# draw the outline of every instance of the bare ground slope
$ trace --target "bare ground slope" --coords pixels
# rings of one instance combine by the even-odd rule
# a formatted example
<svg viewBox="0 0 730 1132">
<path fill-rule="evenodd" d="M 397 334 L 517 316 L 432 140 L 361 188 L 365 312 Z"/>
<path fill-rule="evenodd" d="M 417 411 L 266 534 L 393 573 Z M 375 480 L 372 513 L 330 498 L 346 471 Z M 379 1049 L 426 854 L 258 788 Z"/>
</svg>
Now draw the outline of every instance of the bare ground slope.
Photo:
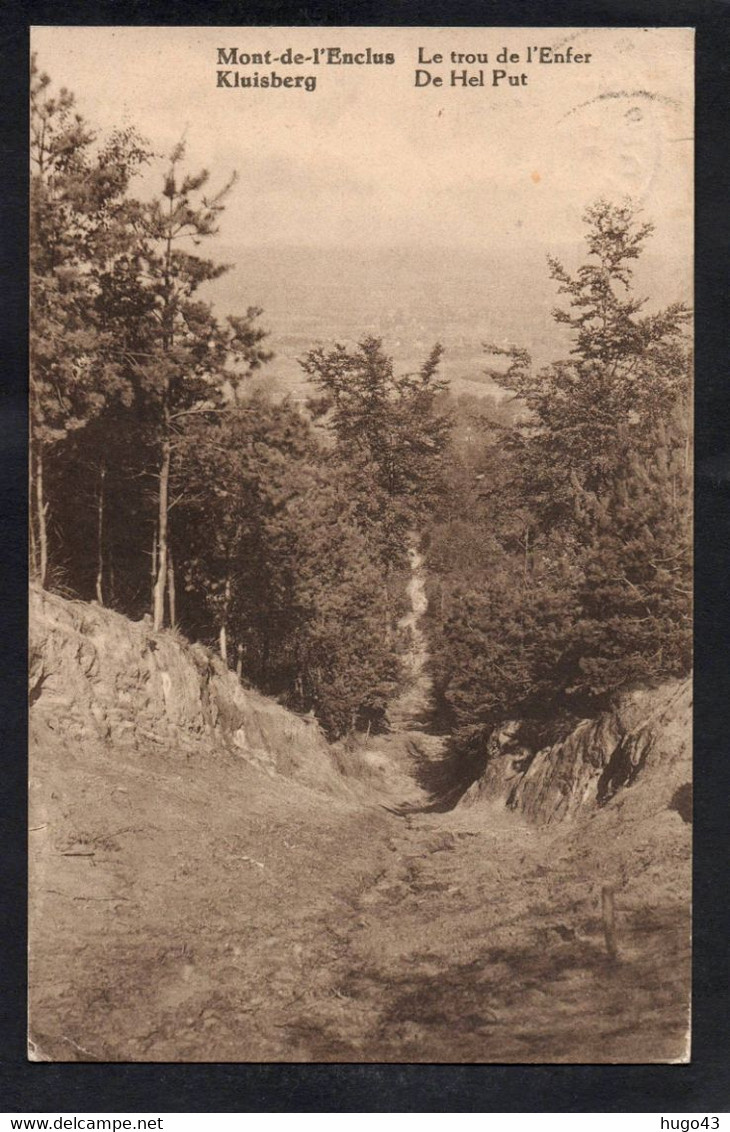
<svg viewBox="0 0 730 1132">
<path fill-rule="evenodd" d="M 310 725 L 269 704 L 232 697 L 247 720 L 243 738 L 236 712 L 192 732 L 168 694 L 166 710 L 152 693 L 121 730 L 88 686 L 111 678 L 122 635 L 132 651 L 150 639 L 146 627 L 113 622 L 108 649 L 102 625 L 106 612 L 52 601 L 35 612 L 37 693 L 31 715 L 31 1057 L 44 1060 L 249 1061 L 630 1062 L 674 1060 L 687 1056 L 689 826 L 673 803 L 675 783 L 687 777 L 686 724 L 689 692 L 665 692 L 658 725 L 656 700 L 644 705 L 655 717 L 656 737 L 639 777 L 602 807 L 588 806 L 564 822 L 538 827 L 484 793 L 469 808 L 400 817 L 386 810 L 424 797 L 410 775 L 419 758 L 440 757 L 433 737 L 410 730 L 371 743 L 365 781 L 344 780 Z M 600 914 L 600 889 L 608 882 L 616 888 L 618 961 L 606 957 Z M 84 681 L 72 677 L 69 651 L 90 637 L 97 661 L 83 648 Z M 176 687 L 173 641 L 162 633 L 163 667 Z M 145 690 L 159 678 L 140 675 Z M 207 675 L 207 695 L 219 696 Z M 415 724 L 404 707 L 404 727 Z"/>
</svg>

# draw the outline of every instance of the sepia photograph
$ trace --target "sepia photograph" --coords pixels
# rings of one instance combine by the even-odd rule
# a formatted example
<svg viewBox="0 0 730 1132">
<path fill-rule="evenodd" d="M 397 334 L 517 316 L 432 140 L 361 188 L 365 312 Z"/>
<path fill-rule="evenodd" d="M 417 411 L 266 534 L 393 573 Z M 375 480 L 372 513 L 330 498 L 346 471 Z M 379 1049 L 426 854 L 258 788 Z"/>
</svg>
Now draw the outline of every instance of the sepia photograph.
<svg viewBox="0 0 730 1132">
<path fill-rule="evenodd" d="M 30 94 L 28 1058 L 35 1062 L 562 1064 L 685 1064 L 691 1060 L 693 323 L 694 31 L 676 27 L 165 27 L 73 25 L 32 28 Z"/>
</svg>

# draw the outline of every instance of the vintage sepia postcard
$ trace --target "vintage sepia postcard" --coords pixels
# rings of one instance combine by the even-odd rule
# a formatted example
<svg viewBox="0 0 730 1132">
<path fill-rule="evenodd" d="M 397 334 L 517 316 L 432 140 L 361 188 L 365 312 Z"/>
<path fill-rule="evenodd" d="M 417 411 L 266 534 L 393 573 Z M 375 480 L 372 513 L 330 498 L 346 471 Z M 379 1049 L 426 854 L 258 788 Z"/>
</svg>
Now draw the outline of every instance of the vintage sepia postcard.
<svg viewBox="0 0 730 1132">
<path fill-rule="evenodd" d="M 56 1062 L 682 1063 L 690 1059 L 693 31 L 685 28 L 149 27 L 46 26 L 33 28 L 31 85 L 29 1059 Z"/>
</svg>

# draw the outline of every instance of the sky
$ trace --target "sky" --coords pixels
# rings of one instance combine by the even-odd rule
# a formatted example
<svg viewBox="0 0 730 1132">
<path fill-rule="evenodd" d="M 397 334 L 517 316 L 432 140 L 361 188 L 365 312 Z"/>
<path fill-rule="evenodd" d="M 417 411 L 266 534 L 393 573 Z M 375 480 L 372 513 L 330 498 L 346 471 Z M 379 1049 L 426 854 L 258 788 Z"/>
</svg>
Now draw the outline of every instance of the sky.
<svg viewBox="0 0 730 1132">
<path fill-rule="evenodd" d="M 134 124 L 163 155 L 184 135 L 191 168 L 209 167 L 215 185 L 236 169 L 240 179 L 225 213 L 225 242 L 239 247 L 288 246 L 389 248 L 406 245 L 503 250 L 503 255 L 519 255 L 520 247 L 554 247 L 579 238 L 584 208 L 601 194 L 617 201 L 628 195 L 656 225 L 653 252 L 682 258 L 691 274 L 692 199 L 693 35 L 688 29 L 326 28 L 103 28 L 78 26 L 33 28 L 31 45 L 55 84 L 75 91 L 79 111 L 104 133 L 121 124 Z M 278 55 L 289 47 L 306 55 L 330 45 L 349 51 L 393 52 L 394 65 L 246 65 L 218 68 L 218 47 Z M 216 87 L 218 69 L 316 76 L 316 89 L 225 89 Z M 589 63 L 525 63 L 529 45 L 592 56 Z M 451 71 L 465 70 L 473 77 L 483 71 L 484 86 L 450 86 Z M 488 63 L 451 63 L 451 51 L 487 54 Z M 414 86 L 417 68 L 443 79 L 443 85 Z M 492 86 L 492 70 L 506 69 L 518 81 Z M 503 67 L 495 57 L 504 47 L 521 58 Z M 445 62 L 418 66 L 419 47 L 424 59 L 442 53 Z"/>
</svg>

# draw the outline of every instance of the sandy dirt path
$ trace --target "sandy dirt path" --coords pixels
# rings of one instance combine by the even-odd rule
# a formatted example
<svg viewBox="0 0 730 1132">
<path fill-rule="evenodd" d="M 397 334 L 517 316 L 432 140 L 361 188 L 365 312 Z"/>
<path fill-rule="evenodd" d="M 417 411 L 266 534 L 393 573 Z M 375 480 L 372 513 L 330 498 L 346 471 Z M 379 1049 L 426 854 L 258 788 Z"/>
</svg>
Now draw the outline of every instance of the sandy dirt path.
<svg viewBox="0 0 730 1132">
<path fill-rule="evenodd" d="M 46 820 L 31 832 L 32 887 L 39 894 L 31 928 L 31 1053 L 52 1060 L 255 1061 L 640 1061 L 679 1058 L 685 1053 L 688 934 L 685 889 L 672 880 L 685 863 L 658 860 L 645 842 L 629 842 L 623 852 L 631 883 L 616 896 L 620 962 L 607 960 L 600 916 L 600 885 L 620 867 L 609 813 L 578 828 L 539 832 L 488 808 L 398 817 L 377 806 L 334 800 L 223 762 L 211 768 L 191 762 L 172 776 L 169 752 L 149 751 L 142 766 L 101 749 L 83 753 L 48 745 Z"/>
<path fill-rule="evenodd" d="M 658 863 L 641 829 L 616 848 L 615 815 L 606 811 L 581 824 L 541 831 L 489 805 L 442 813 L 416 811 L 433 800 L 422 771 L 444 760 L 444 739 L 428 731 L 431 688 L 419 619 L 425 607 L 421 558 L 413 551 L 411 683 L 391 712 L 392 735 L 374 738 L 367 752 L 374 774 L 361 794 L 335 799 L 252 767 L 226 752 L 183 753 L 154 744 L 140 753 L 101 743 L 80 748 L 54 731 L 52 719 L 34 726 L 31 848 L 31 1057 L 41 1060 L 224 1061 L 603 1062 L 668 1060 L 684 1056 L 689 952 L 684 879 L 686 856 Z M 617 894 L 618 960 L 607 958 L 600 915 L 600 885 L 623 869 L 629 881 Z"/>
</svg>

